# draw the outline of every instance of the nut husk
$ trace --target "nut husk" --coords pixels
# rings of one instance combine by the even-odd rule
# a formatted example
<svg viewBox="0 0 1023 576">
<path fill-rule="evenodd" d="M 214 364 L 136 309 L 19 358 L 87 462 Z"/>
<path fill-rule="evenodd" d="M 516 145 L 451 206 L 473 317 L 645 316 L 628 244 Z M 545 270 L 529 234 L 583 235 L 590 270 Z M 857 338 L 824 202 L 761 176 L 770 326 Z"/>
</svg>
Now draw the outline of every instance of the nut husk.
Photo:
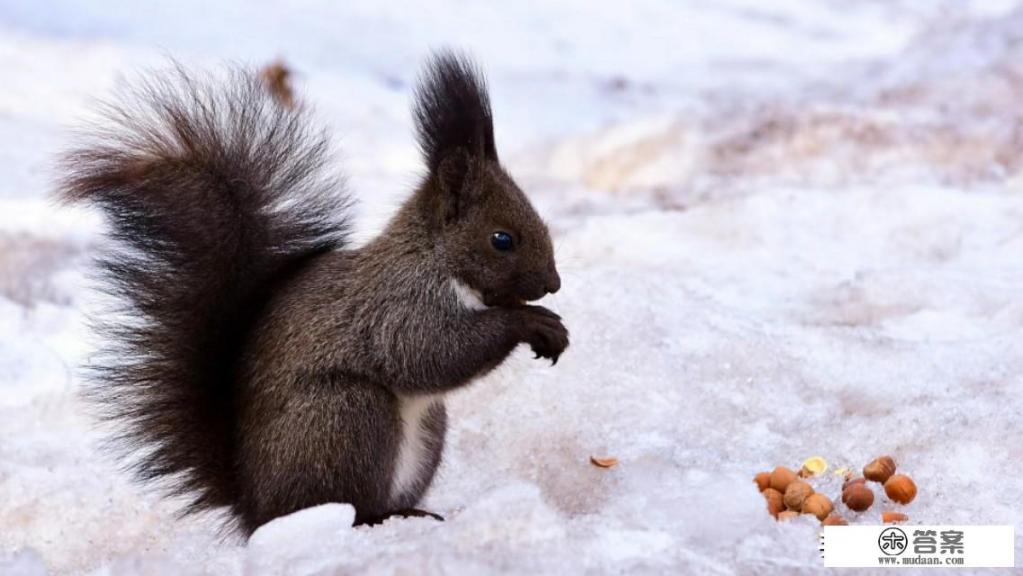
<svg viewBox="0 0 1023 576">
<path fill-rule="evenodd" d="M 823 458 L 818 456 L 814 456 L 805 460 L 800 470 L 799 475 L 802 478 L 818 476 L 827 471 L 828 467 L 827 461 Z"/>
<path fill-rule="evenodd" d="M 762 492 L 770 487 L 770 480 L 771 472 L 762 472 L 755 475 L 754 481 L 757 485 L 760 492 Z"/>
</svg>

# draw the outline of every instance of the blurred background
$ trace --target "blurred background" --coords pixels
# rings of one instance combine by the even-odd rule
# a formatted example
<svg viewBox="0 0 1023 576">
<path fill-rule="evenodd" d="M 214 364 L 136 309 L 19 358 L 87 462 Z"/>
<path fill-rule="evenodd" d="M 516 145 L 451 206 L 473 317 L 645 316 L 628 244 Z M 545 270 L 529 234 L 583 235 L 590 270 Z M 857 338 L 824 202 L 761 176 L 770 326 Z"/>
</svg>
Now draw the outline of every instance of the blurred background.
<svg viewBox="0 0 1023 576">
<path fill-rule="evenodd" d="M 1023 181 L 1023 8 L 1017 0 L 867 0 L 532 2 L 161 2 L 0 2 L 0 433 L 0 572 L 261 572 L 289 566 L 298 571 L 554 572 L 569 567 L 595 572 L 691 570 L 712 573 L 769 573 L 818 566 L 811 522 L 774 525 L 749 480 L 754 473 L 816 454 L 855 466 L 888 452 L 913 470 L 922 494 L 907 511 L 915 521 L 1020 524 L 1023 507 L 1023 302 Z M 452 399 L 450 448 L 427 503 L 450 519 L 441 529 L 417 519 L 368 531 L 297 521 L 296 538 L 246 547 L 218 539 L 209 521 L 174 519 L 175 506 L 134 485 L 95 448 L 99 437 L 79 398 L 80 370 L 95 346 L 85 321 L 98 302 L 87 275 L 104 226 L 96 214 L 54 206 L 55 160 L 97 101 L 144 71 L 178 62 L 189 68 L 284 65 L 297 95 L 330 130 L 357 204 L 360 239 L 374 235 L 422 174 L 409 114 L 410 92 L 425 56 L 441 46 L 473 54 L 490 77 L 499 155 L 551 225 L 566 286 L 551 303 L 572 330 L 573 347 L 554 371 L 521 357 Z M 590 455 L 616 456 L 620 466 L 599 471 L 587 463 Z"/>
</svg>

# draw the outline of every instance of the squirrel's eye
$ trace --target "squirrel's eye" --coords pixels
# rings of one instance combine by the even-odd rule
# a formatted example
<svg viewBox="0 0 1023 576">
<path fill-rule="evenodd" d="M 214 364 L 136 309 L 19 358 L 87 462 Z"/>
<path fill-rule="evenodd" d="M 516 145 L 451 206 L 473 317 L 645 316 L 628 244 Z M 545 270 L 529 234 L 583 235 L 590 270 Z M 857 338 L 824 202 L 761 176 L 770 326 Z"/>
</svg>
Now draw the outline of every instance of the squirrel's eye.
<svg viewBox="0 0 1023 576">
<path fill-rule="evenodd" d="M 491 234 L 490 240 L 493 247 L 499 251 L 508 251 L 512 249 L 514 243 L 511 235 L 506 232 L 499 231 Z"/>
</svg>

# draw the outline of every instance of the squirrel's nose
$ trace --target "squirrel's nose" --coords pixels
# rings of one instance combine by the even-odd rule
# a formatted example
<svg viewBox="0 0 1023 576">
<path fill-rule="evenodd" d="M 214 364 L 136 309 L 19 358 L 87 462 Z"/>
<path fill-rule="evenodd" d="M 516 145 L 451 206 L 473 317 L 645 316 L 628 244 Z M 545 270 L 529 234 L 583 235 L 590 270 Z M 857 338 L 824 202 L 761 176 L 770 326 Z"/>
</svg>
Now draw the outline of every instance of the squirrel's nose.
<svg viewBox="0 0 1023 576">
<path fill-rule="evenodd" d="M 552 294 L 558 292 L 561 286 L 561 282 L 560 277 L 556 270 L 552 270 L 547 280 L 545 287 L 546 292 Z"/>
</svg>

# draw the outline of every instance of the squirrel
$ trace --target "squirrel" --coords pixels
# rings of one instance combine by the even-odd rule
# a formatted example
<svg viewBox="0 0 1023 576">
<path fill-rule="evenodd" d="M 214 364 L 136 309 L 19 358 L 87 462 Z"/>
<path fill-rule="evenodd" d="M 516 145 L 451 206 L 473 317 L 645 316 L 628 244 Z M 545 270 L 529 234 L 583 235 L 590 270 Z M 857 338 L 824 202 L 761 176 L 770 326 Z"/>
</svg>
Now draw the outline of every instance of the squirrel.
<svg viewBox="0 0 1023 576">
<path fill-rule="evenodd" d="M 100 325 L 109 344 L 93 359 L 88 398 L 118 429 L 117 442 L 138 480 L 160 484 L 170 495 L 188 498 L 181 513 L 227 510 L 225 528 L 249 534 L 272 519 L 318 504 L 339 502 L 353 505 L 356 525 L 379 523 L 392 516 L 441 516 L 416 509 L 441 460 L 447 425 L 444 396 L 496 368 L 522 342 L 554 365 L 568 345 L 568 332 L 557 314 L 532 302 L 561 287 L 548 228 L 497 157 L 487 83 L 479 67 L 463 53 L 445 51 L 432 54 L 414 89 L 413 118 L 427 173 L 379 235 L 360 248 L 350 241 L 350 198 L 340 177 L 329 169 L 328 135 L 311 127 L 306 106 L 285 106 L 268 91 L 256 72 L 235 70 L 219 81 L 181 69 L 150 75 L 128 91 L 126 104 L 105 106 L 105 125 L 82 138 L 63 158 L 60 199 L 98 206 L 109 222 L 109 244 L 96 265 L 104 284 L 120 307 Z"/>
</svg>

